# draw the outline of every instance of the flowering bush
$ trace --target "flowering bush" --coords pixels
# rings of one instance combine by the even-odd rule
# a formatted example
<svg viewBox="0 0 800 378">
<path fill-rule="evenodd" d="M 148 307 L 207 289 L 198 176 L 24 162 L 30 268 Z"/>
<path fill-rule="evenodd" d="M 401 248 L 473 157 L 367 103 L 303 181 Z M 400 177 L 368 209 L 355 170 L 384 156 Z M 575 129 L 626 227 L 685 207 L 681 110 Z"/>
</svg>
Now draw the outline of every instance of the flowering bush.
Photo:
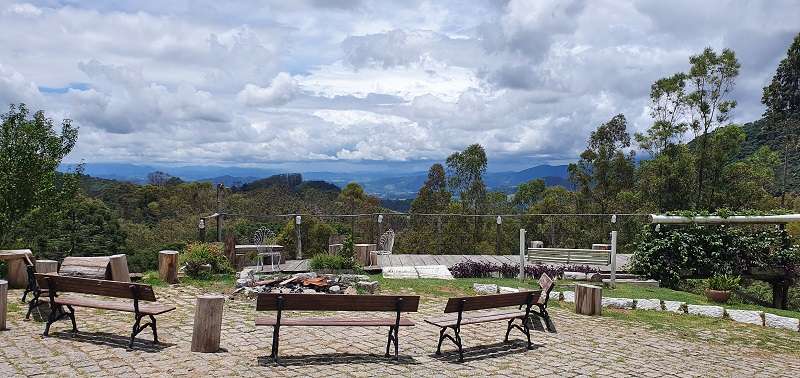
<svg viewBox="0 0 800 378">
<path fill-rule="evenodd" d="M 519 272 L 519 264 L 496 264 L 484 262 L 480 262 L 468 260 L 453 265 L 450 269 L 453 276 L 457 278 L 501 277 L 506 278 L 513 278 L 518 276 Z M 538 264 L 534 265 L 526 265 L 525 270 L 526 276 L 530 276 L 538 279 L 543 273 L 547 273 L 551 277 L 559 277 L 566 271 L 589 273 L 598 272 L 598 269 L 584 265 L 551 265 Z"/>
<path fill-rule="evenodd" d="M 188 277 L 203 279 L 207 279 L 212 274 L 233 273 L 234 270 L 223 253 L 220 243 L 192 243 L 187 245 L 184 252 L 181 256 L 181 263 L 185 266 L 184 270 Z M 209 269 L 204 269 L 205 264 L 211 267 Z"/>
</svg>

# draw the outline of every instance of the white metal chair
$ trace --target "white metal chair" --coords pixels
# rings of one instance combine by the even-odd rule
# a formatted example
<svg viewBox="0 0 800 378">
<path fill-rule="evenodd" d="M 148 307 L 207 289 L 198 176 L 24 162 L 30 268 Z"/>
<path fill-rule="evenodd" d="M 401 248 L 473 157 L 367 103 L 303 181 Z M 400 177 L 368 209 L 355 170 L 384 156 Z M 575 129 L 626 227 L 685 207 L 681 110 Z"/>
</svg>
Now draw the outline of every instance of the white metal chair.
<svg viewBox="0 0 800 378">
<path fill-rule="evenodd" d="M 269 256 L 271 264 L 271 271 L 275 272 L 275 257 L 278 257 L 278 264 L 280 264 L 281 255 L 280 251 L 273 251 L 272 246 L 275 242 L 276 236 L 274 232 L 266 227 L 262 227 L 256 231 L 252 239 L 252 243 L 256 246 L 257 254 L 257 263 L 256 268 L 262 272 L 264 263 L 263 261 L 265 256 Z"/>
<path fill-rule="evenodd" d="M 379 250 L 375 251 L 377 255 L 387 255 L 392 254 L 393 245 L 394 243 L 395 235 L 394 230 L 390 229 L 383 233 L 379 239 L 379 246 L 378 244 Z"/>
</svg>

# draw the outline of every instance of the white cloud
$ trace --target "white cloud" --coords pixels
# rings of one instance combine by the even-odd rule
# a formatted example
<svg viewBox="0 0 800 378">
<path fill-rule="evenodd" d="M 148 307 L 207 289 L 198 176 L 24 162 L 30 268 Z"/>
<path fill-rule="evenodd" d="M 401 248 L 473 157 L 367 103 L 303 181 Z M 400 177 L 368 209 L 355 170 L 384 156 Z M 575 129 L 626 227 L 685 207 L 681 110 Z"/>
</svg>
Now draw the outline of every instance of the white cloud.
<svg viewBox="0 0 800 378">
<path fill-rule="evenodd" d="M 27 3 L 17 3 L 9 5 L 4 12 L 7 14 L 25 17 L 36 17 L 42 15 L 42 10 L 34 5 Z"/>
<path fill-rule="evenodd" d="M 287 73 L 281 72 L 271 81 L 270 85 L 266 87 L 262 87 L 252 84 L 247 84 L 243 90 L 238 93 L 238 97 L 239 101 L 248 106 L 277 106 L 284 105 L 292 100 L 298 94 L 298 82 Z"/>
</svg>

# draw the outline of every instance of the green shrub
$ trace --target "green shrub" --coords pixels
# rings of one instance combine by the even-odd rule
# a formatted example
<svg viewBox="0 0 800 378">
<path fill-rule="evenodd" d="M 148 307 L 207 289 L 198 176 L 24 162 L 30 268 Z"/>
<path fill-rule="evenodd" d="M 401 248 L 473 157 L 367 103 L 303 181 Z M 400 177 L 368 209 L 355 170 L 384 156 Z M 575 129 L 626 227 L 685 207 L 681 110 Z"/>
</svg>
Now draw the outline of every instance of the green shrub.
<svg viewBox="0 0 800 378">
<path fill-rule="evenodd" d="M 726 291 L 730 291 L 734 290 L 738 288 L 741 280 L 741 276 L 725 275 L 716 275 L 711 277 L 706 280 L 706 284 L 707 288 L 711 290 Z"/>
<path fill-rule="evenodd" d="M 785 269 L 789 275 L 796 275 L 800 262 L 800 249 L 791 246 L 791 238 L 785 230 L 768 227 L 731 226 L 723 225 L 704 226 L 698 225 L 682 225 L 678 226 L 662 225 L 657 228 L 650 225 L 643 227 L 636 244 L 636 249 L 631 261 L 631 266 L 634 272 L 659 280 L 666 287 L 677 288 L 682 278 L 696 278 L 711 277 L 717 274 L 742 274 L 757 269 Z"/>
<path fill-rule="evenodd" d="M 187 276 L 199 279 L 207 279 L 214 274 L 226 274 L 233 273 L 234 270 L 223 253 L 222 246 L 220 243 L 192 243 L 187 245 L 184 252 L 181 256 L 181 264 L 185 266 L 185 272 Z M 204 268 L 203 265 L 210 265 L 210 269 Z"/>
<path fill-rule="evenodd" d="M 7 274 L 7 265 L 4 261 L 0 261 L 0 278 L 6 278 Z"/>
<path fill-rule="evenodd" d="M 317 254 L 310 259 L 309 265 L 312 270 L 333 270 L 352 269 L 352 268 L 346 259 L 341 256 L 337 255 Z"/>
<path fill-rule="evenodd" d="M 300 227 L 301 241 L 304 256 L 327 253 L 329 238 L 335 233 L 335 229 L 331 226 L 313 217 L 303 217 Z M 284 247 L 284 250 L 292 256 L 296 252 L 295 221 L 292 217 L 284 226 L 278 236 L 278 243 Z"/>
</svg>

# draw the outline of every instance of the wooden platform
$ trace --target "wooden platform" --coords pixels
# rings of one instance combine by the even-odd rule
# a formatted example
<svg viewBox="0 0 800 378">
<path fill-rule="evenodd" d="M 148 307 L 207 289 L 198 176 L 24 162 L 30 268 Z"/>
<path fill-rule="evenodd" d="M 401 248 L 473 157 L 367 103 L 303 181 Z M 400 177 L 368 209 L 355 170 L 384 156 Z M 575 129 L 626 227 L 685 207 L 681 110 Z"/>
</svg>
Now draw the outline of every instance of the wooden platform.
<svg viewBox="0 0 800 378">
<path fill-rule="evenodd" d="M 393 255 L 378 256 L 378 267 L 398 266 L 446 265 L 449 268 L 457 263 L 468 260 L 491 263 L 499 265 L 503 264 L 516 265 L 519 263 L 519 255 L 433 255 L 411 254 L 399 254 Z M 280 266 L 280 270 L 284 272 L 305 272 L 309 270 L 309 259 L 301 260 L 289 260 Z M 626 255 L 618 254 L 617 259 L 618 271 L 623 271 L 629 259 L 630 255 Z M 610 266 L 597 266 L 602 271 L 610 271 Z"/>
</svg>

